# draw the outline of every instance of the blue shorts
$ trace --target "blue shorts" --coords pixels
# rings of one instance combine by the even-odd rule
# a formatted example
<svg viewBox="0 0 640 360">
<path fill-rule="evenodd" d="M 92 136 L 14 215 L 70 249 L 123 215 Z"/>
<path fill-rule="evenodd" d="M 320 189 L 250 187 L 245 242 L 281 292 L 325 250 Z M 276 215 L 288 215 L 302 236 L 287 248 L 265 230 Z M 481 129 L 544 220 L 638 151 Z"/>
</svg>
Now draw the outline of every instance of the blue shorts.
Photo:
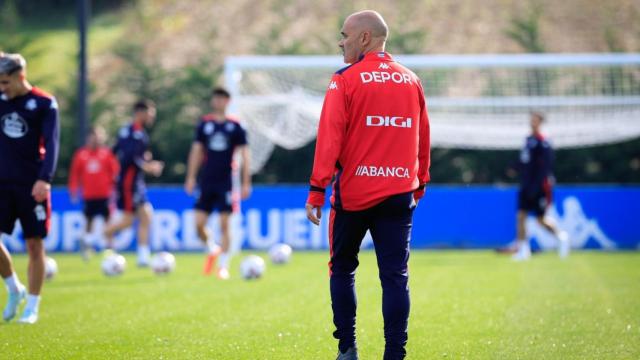
<svg viewBox="0 0 640 360">
<path fill-rule="evenodd" d="M 33 186 L 13 184 L 0 184 L 0 231 L 7 234 L 12 234 L 16 220 L 19 220 L 23 230 L 23 234 L 25 238 L 32 238 L 36 237 L 43 238 L 47 236 L 50 224 L 51 215 L 50 198 L 42 202 L 36 202 L 31 193 Z"/>
<path fill-rule="evenodd" d="M 104 198 L 102 199 L 92 199 L 84 200 L 83 209 L 83 213 L 87 219 L 92 219 L 97 216 L 102 216 L 105 221 L 109 220 L 110 215 L 109 198 Z"/>
<path fill-rule="evenodd" d="M 518 196 L 518 210 L 522 210 L 535 215 L 539 217 L 544 215 L 548 206 L 549 206 L 551 197 L 549 193 L 543 190 L 538 191 L 534 193 L 529 192 L 524 190 L 520 190 Z"/>
<path fill-rule="evenodd" d="M 205 212 L 210 213 L 215 210 L 219 212 L 232 212 L 234 207 L 233 196 L 231 191 L 218 190 L 201 190 L 197 200 L 194 206 L 196 210 L 197 209 Z"/>
</svg>

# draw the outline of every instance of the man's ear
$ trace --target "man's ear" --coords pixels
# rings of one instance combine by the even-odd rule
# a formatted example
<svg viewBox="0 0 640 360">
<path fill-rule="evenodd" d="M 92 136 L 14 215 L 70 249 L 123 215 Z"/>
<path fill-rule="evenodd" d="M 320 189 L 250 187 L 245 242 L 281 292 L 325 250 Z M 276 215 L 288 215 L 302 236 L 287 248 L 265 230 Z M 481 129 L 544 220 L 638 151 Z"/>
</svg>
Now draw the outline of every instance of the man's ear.
<svg viewBox="0 0 640 360">
<path fill-rule="evenodd" d="M 363 46 L 365 46 L 365 47 L 369 45 L 371 41 L 371 32 L 369 31 L 364 31 L 362 34 L 362 39 L 361 41 Z"/>
</svg>

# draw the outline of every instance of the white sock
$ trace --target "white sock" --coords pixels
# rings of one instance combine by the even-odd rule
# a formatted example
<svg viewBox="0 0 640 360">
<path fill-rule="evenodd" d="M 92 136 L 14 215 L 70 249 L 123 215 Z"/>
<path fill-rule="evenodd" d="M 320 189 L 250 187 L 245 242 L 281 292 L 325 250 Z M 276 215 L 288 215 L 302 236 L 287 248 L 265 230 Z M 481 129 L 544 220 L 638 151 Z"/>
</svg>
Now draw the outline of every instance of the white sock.
<svg viewBox="0 0 640 360">
<path fill-rule="evenodd" d="M 150 254 L 150 249 L 149 245 L 145 244 L 143 245 L 138 245 L 138 259 L 141 261 L 145 262 L 149 260 Z"/>
<path fill-rule="evenodd" d="M 569 234 L 565 231 L 559 230 L 556 235 L 557 239 L 561 242 L 569 241 Z"/>
<path fill-rule="evenodd" d="M 216 252 L 219 248 L 219 247 L 212 239 L 208 239 L 206 243 L 206 251 L 208 251 L 208 253 L 212 253 Z"/>
<path fill-rule="evenodd" d="M 231 256 L 228 252 L 223 252 L 220 256 L 218 260 L 219 266 L 219 268 L 223 268 L 228 269 L 228 267 Z"/>
<path fill-rule="evenodd" d="M 27 310 L 31 310 L 37 312 L 38 310 L 39 305 L 41 297 L 40 295 L 36 295 L 28 294 L 27 296 L 27 300 L 25 308 L 25 312 Z"/>
<path fill-rule="evenodd" d="M 87 247 L 91 247 L 92 243 L 91 242 L 90 235 L 89 233 L 85 233 L 83 236 L 81 241 L 83 241 L 84 245 Z"/>
<path fill-rule="evenodd" d="M 19 288 L 21 284 L 16 273 L 14 271 L 9 277 L 5 278 L 4 279 L 6 285 L 9 291 L 10 292 L 15 293 L 19 291 Z"/>
<path fill-rule="evenodd" d="M 524 255 L 529 255 L 530 253 L 530 246 L 529 241 L 525 240 L 519 243 L 519 252 Z"/>
</svg>

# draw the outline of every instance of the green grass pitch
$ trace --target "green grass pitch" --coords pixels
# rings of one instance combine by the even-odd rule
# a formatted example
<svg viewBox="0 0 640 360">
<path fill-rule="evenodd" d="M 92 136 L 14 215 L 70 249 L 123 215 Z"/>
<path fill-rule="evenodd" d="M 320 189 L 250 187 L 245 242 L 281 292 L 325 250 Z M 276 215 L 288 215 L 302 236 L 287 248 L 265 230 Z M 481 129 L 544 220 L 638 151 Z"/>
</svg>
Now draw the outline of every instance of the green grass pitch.
<svg viewBox="0 0 640 360">
<path fill-rule="evenodd" d="M 57 278 L 45 284 L 39 322 L 31 327 L 7 322 L 0 325 L 0 359 L 332 359 L 335 355 L 337 343 L 333 338 L 328 285 L 327 254 L 323 252 L 296 252 L 288 266 L 268 265 L 264 278 L 253 282 L 240 279 L 238 271 L 239 257 L 234 258 L 231 280 L 225 282 L 201 275 L 202 254 L 177 255 L 177 271 L 167 276 L 155 276 L 150 270 L 135 268 L 134 256 L 127 254 L 128 268 L 119 279 L 102 276 L 98 257 L 86 264 L 76 255 L 53 254 L 60 268 Z M 483 251 L 413 251 L 410 262 L 411 309 L 408 350 L 408 359 L 640 359 L 640 253 L 576 252 L 563 262 L 551 253 L 536 255 L 529 263 L 514 263 L 506 256 Z M 358 343 L 361 359 L 381 359 L 383 348 L 381 295 L 373 252 L 363 252 L 357 277 L 358 309 Z M 13 257 L 22 281 L 26 280 L 26 256 Z M 1 291 L 0 301 L 4 307 L 7 292 Z"/>
</svg>

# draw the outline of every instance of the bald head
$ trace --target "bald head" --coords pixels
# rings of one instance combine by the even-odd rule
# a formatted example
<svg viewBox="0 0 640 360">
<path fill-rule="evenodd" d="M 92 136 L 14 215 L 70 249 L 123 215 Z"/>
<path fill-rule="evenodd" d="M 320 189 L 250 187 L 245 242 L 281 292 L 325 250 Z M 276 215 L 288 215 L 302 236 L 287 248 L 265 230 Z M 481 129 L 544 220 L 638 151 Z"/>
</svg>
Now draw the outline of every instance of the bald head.
<svg viewBox="0 0 640 360">
<path fill-rule="evenodd" d="M 341 33 L 343 37 L 339 44 L 343 51 L 344 59 L 346 63 L 353 63 L 359 59 L 359 57 L 366 53 L 384 51 L 385 44 L 388 34 L 388 27 L 381 15 L 377 11 L 365 10 L 350 15 L 345 21 Z"/>
<path fill-rule="evenodd" d="M 360 31 L 370 31 L 373 38 L 381 38 L 386 41 L 388 34 L 388 27 L 382 16 L 378 12 L 371 10 L 366 10 L 358 12 L 351 15 L 346 19 L 345 24 L 348 22 L 353 22 L 353 26 Z"/>
</svg>

